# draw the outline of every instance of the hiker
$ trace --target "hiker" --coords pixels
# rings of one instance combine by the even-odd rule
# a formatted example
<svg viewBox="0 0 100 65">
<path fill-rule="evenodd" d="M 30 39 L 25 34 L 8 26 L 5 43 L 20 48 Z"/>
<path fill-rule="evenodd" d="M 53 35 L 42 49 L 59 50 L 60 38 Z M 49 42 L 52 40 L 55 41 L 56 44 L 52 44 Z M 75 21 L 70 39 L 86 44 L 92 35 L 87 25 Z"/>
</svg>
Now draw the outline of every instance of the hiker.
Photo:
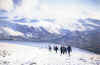
<svg viewBox="0 0 100 65">
<path fill-rule="evenodd" d="M 60 48 L 61 55 L 63 51 L 62 50 L 62 45 Z"/>
<path fill-rule="evenodd" d="M 54 46 L 54 52 L 55 50 L 57 54 L 58 48 L 57 46 Z"/>
<path fill-rule="evenodd" d="M 63 52 L 63 54 L 67 53 L 67 49 L 68 48 L 64 47 Z"/>
<path fill-rule="evenodd" d="M 70 45 L 69 47 L 68 45 L 67 50 L 70 57 L 70 52 L 72 52 L 72 49 Z"/>
<path fill-rule="evenodd" d="M 49 44 L 49 51 L 53 50 L 52 49 L 52 48 Z"/>
<path fill-rule="evenodd" d="M 62 46 L 60 48 L 61 54 L 65 54 L 66 50 L 67 51 L 66 47 Z"/>
</svg>

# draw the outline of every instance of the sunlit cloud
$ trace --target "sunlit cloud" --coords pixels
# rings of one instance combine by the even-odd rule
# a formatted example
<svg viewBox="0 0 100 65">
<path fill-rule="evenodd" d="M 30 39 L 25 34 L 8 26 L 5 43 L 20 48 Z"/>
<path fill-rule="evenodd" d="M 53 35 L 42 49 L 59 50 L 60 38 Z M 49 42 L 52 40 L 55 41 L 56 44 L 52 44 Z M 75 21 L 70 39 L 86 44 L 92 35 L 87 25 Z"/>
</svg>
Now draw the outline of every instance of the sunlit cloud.
<svg viewBox="0 0 100 65">
<path fill-rule="evenodd" d="M 1 5 L 0 3 L 1 7 L 0 8 L 5 8 L 3 9 L 9 10 L 13 9 L 9 15 L 9 18 L 12 19 L 13 19 L 14 16 L 17 16 L 21 18 L 22 17 L 23 19 L 23 17 L 27 18 L 36 19 L 40 20 L 40 21 L 44 19 L 51 19 L 55 20 L 53 22 L 53 24 L 57 24 L 56 25 L 64 28 L 68 28 L 73 30 L 77 29 L 76 23 L 80 23 L 76 21 L 79 19 L 91 18 L 100 19 L 100 11 L 99 13 L 100 9 L 99 10 L 100 6 L 99 4 L 100 2 L 99 0 L 94 0 L 96 1 L 92 0 L 13 0 L 13 3 L 12 0 L 0 0 L 1 2 L 0 1 Z M 46 27 L 47 26 L 52 24 L 50 23 L 49 22 L 51 21 L 47 22 L 48 21 L 43 21 L 43 23 L 41 22 L 39 23 L 38 21 L 38 25 L 44 26 L 47 28 L 51 27 L 53 26 Z M 77 24 L 82 28 L 80 29 L 84 29 L 84 28 L 81 24 Z M 16 6 L 15 8 L 13 7 Z"/>
<path fill-rule="evenodd" d="M 58 7 L 56 4 L 56 6 L 49 4 L 45 4 L 47 3 L 43 4 L 42 4 L 40 8 L 40 13 L 41 11 L 40 15 L 40 19 L 45 18 L 55 18 L 56 19 L 55 24 L 57 24 L 63 27 L 69 28 L 67 27 L 74 28 L 75 28 L 75 23 L 78 23 L 76 22 L 78 18 L 79 19 L 81 19 L 81 18 L 83 19 L 88 18 L 92 18 L 90 17 L 94 18 L 95 16 L 95 18 L 99 16 L 100 16 L 96 11 L 96 13 L 92 13 L 95 12 L 93 8 L 87 7 L 89 6 L 85 7 L 86 6 L 76 4 L 75 6 L 75 4 L 71 5 L 73 4 L 69 5 L 69 4 L 65 6 L 59 4 Z"/>
<path fill-rule="evenodd" d="M 95 18 L 100 16 L 99 14 L 98 16 L 99 11 L 98 13 L 96 12 L 100 10 L 99 9 L 100 4 L 99 6 L 100 1 L 96 0 L 95 1 L 91 0 L 54 0 L 56 1 L 52 0 L 0 0 L 0 9 L 10 10 L 13 9 L 13 12 L 11 12 L 11 15 L 12 13 L 14 14 L 13 15 L 22 16 L 30 18 L 40 18 L 38 19 L 45 18 L 59 18 L 57 19 L 62 18 L 68 19 L 73 18 L 80 18 L 89 17 L 95 15 Z M 14 7 L 14 6 L 16 6 L 15 10 Z"/>
<path fill-rule="evenodd" d="M 0 9 L 3 10 L 11 11 L 13 8 L 13 4 L 12 0 L 0 0 Z"/>
<path fill-rule="evenodd" d="M 20 2 L 22 2 L 20 6 L 19 6 L 15 9 L 14 13 L 19 16 L 23 16 L 26 17 L 31 18 L 39 16 L 38 11 L 38 0 L 23 0 Z"/>
</svg>

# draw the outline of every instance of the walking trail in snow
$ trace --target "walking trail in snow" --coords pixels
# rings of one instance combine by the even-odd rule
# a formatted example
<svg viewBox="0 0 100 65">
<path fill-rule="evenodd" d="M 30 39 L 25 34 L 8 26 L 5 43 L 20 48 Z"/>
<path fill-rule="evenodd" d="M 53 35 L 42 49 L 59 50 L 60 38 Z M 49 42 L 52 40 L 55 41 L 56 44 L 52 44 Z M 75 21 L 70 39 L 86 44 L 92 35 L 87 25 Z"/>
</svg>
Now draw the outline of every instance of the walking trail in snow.
<svg viewBox="0 0 100 65">
<path fill-rule="evenodd" d="M 98 55 L 94 53 L 84 50 L 76 48 L 72 48 L 73 52 L 72 50 L 71 56 L 66 55 L 68 54 L 62 55 L 61 56 L 60 52 L 59 50 L 57 54 L 55 51 L 47 51 L 49 50 L 45 48 L 35 47 L 22 45 L 14 44 L 8 44 L 7 42 L 5 43 L 1 43 L 0 41 L 0 65 L 100 65 L 100 55 Z"/>
</svg>

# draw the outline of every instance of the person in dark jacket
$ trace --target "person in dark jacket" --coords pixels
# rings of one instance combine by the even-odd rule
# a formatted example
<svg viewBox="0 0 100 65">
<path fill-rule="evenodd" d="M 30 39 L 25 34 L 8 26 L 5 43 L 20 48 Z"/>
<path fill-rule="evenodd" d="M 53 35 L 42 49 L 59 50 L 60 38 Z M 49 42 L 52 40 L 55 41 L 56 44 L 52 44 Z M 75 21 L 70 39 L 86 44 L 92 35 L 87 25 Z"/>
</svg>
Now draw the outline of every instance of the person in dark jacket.
<svg viewBox="0 0 100 65">
<path fill-rule="evenodd" d="M 68 48 L 64 47 L 63 54 L 67 53 L 67 49 Z"/>
<path fill-rule="evenodd" d="M 66 50 L 67 51 L 66 47 L 62 46 L 60 48 L 61 54 L 65 54 Z"/>
<path fill-rule="evenodd" d="M 68 46 L 67 49 L 67 51 L 70 57 L 70 53 L 72 52 L 72 50 L 71 46 Z"/>
<path fill-rule="evenodd" d="M 52 49 L 52 48 L 49 44 L 48 48 L 49 46 L 49 51 L 53 50 Z"/>
<path fill-rule="evenodd" d="M 63 53 L 63 46 L 61 46 L 60 48 L 61 56 Z"/>
<path fill-rule="evenodd" d="M 54 52 L 55 50 L 57 54 L 58 48 L 57 46 L 54 46 Z"/>
</svg>

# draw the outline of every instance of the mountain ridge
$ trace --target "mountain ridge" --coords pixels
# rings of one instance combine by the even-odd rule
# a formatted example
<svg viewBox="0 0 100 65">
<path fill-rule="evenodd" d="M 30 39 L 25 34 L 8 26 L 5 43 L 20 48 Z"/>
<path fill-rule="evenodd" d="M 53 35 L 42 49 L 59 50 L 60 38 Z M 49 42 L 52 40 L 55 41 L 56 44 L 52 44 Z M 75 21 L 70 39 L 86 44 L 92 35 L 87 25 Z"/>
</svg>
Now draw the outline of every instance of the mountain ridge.
<svg viewBox="0 0 100 65">
<path fill-rule="evenodd" d="M 94 51 L 96 50 L 98 51 L 95 51 L 100 53 L 98 49 L 97 47 L 96 49 L 96 46 L 100 46 L 99 43 L 100 37 L 99 39 L 99 34 L 100 30 L 99 32 L 100 28 L 99 30 L 100 24 L 100 20 L 90 18 L 84 19 L 79 19 L 75 22 L 74 23 L 76 24 L 72 24 L 75 26 L 71 28 L 75 29 L 74 30 L 70 30 L 71 27 L 67 28 L 59 26 L 59 25 L 54 22 L 47 22 L 48 19 L 45 21 L 42 20 L 43 23 L 41 23 L 41 20 L 34 19 L 30 19 L 24 18 L 22 16 L 22 18 L 10 20 L 11 19 L 0 19 L 0 39 L 17 40 L 26 40 L 33 41 L 48 42 L 53 42 L 63 44 L 75 46 L 80 48 L 84 48 L 89 49 Z M 14 36 L 12 35 L 16 34 L 16 36 Z M 14 21 L 17 20 L 17 22 Z M 30 22 L 31 20 L 33 22 Z M 20 21 L 23 20 L 22 22 Z M 27 22 L 28 20 L 29 22 Z"/>
</svg>

